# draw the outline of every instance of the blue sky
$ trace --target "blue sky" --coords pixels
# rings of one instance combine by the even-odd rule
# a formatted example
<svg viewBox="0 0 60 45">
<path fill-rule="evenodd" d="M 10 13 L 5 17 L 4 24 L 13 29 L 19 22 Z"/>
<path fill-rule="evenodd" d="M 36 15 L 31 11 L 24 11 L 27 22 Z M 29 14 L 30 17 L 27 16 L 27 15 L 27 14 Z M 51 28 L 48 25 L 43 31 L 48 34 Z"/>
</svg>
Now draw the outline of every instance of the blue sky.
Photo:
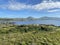
<svg viewBox="0 0 60 45">
<path fill-rule="evenodd" d="M 31 16 L 32 17 L 36 17 L 37 18 L 46 16 L 51 17 L 60 17 L 60 0 L 0 0 L 0 17 L 3 18 L 23 18 Z"/>
</svg>

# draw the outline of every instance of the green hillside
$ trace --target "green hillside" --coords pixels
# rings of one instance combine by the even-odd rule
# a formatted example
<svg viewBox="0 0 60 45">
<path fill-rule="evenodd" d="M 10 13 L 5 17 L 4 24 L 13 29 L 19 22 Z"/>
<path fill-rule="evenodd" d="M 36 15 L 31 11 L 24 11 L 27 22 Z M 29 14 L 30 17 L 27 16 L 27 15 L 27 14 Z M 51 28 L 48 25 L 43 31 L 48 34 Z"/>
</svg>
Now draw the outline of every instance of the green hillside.
<svg viewBox="0 0 60 45">
<path fill-rule="evenodd" d="M 0 45 L 60 45 L 60 27 L 59 26 L 49 25 L 37 25 L 39 24 L 33 25 L 13 25 L 7 24 L 9 25 L 0 24 Z"/>
</svg>

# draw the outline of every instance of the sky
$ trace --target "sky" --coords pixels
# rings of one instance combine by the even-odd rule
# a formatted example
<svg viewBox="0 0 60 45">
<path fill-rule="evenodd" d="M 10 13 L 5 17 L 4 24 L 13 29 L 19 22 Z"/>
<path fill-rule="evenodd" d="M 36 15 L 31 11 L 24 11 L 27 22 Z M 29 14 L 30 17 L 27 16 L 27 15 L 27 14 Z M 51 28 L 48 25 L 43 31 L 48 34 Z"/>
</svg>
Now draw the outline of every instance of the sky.
<svg viewBox="0 0 60 45">
<path fill-rule="evenodd" d="M 60 0 L 0 0 L 0 18 L 21 18 L 30 17 L 28 16 L 32 17 L 36 17 L 37 18 L 46 16 L 49 17 L 60 17 Z"/>
</svg>

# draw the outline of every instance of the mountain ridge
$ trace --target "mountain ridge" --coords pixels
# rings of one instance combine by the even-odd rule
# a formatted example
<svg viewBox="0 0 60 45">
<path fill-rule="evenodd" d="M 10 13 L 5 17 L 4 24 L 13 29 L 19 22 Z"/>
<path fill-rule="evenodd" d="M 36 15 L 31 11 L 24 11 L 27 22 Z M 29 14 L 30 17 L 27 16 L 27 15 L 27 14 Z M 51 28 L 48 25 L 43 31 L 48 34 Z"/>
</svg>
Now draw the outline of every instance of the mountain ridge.
<svg viewBox="0 0 60 45">
<path fill-rule="evenodd" d="M 1 20 L 6 21 L 20 21 L 31 20 L 60 20 L 60 18 L 58 17 L 42 17 L 38 18 L 32 17 L 28 17 L 26 18 L 0 18 L 0 22 Z"/>
</svg>

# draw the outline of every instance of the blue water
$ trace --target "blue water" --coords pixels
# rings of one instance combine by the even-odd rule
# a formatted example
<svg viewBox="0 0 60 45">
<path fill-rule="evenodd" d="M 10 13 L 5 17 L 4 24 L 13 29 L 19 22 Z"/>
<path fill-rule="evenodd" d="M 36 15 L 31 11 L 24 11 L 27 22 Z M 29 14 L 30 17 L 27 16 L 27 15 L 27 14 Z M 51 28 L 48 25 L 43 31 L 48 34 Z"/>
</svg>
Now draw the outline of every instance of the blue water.
<svg viewBox="0 0 60 45">
<path fill-rule="evenodd" d="M 29 21 L 15 21 L 15 24 L 21 25 L 26 24 L 24 25 L 33 24 L 45 24 L 50 25 L 50 24 L 58 26 L 60 26 L 60 20 L 31 20 Z"/>
</svg>

